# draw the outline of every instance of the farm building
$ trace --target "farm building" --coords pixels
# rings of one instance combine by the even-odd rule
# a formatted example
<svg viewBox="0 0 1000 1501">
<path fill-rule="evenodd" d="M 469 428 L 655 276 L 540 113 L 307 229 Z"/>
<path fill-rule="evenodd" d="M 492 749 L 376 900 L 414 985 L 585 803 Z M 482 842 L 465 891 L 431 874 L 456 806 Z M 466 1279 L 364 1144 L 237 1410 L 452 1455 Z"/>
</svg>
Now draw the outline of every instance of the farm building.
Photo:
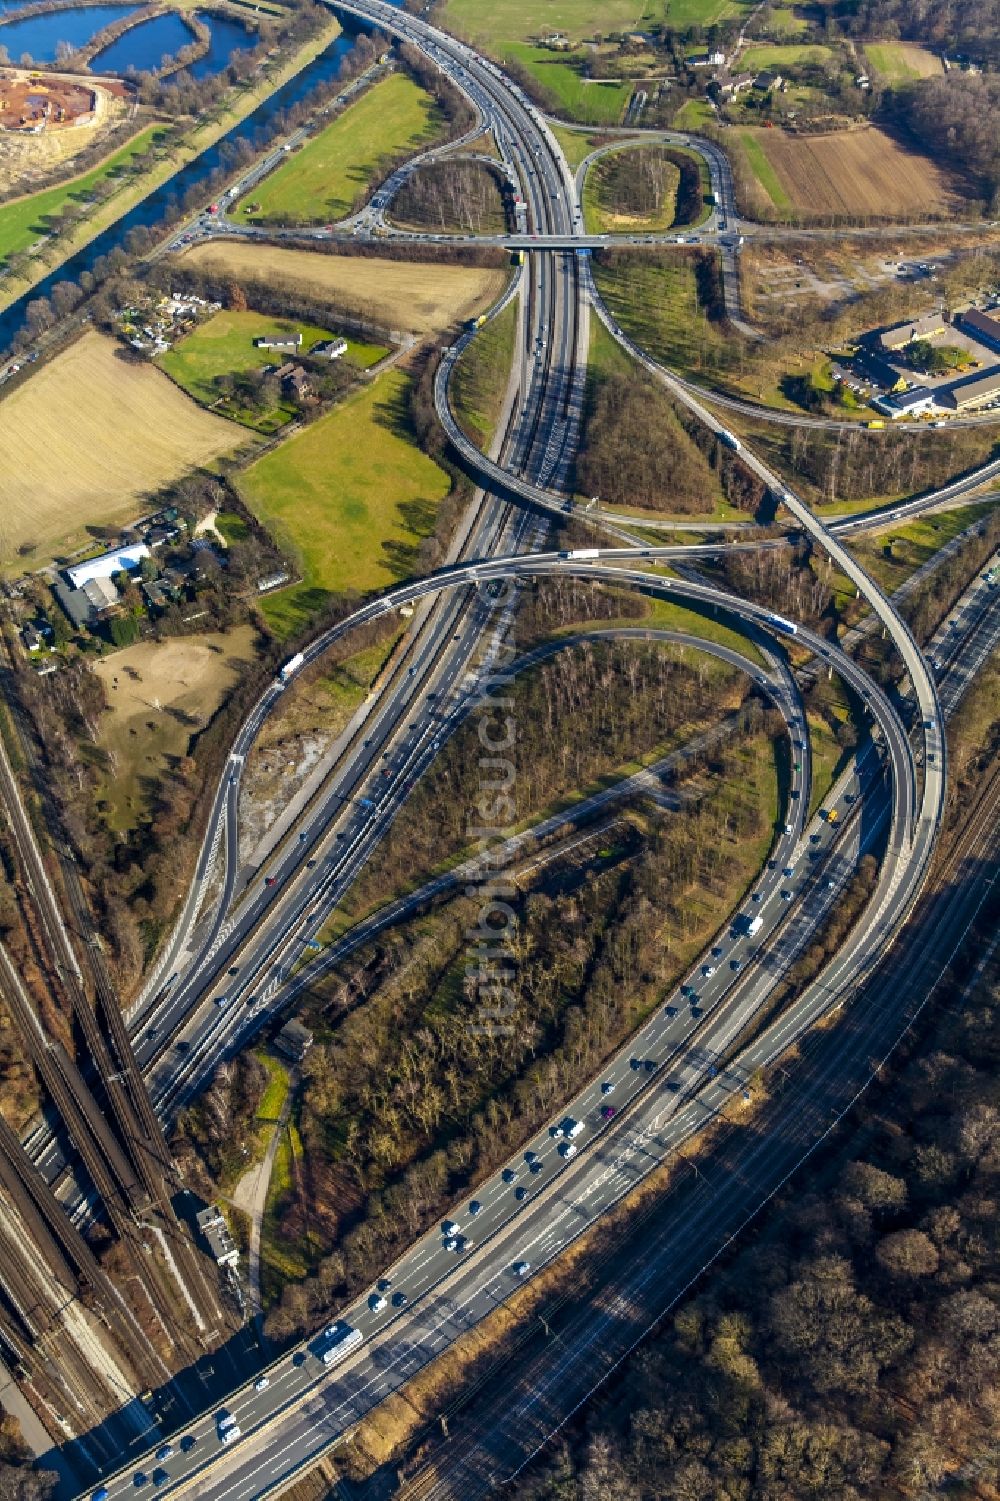
<svg viewBox="0 0 1000 1501">
<path fill-rule="evenodd" d="M 65 569 L 68 582 L 73 589 L 81 589 L 88 581 L 96 579 L 110 579 L 115 573 L 134 570 L 139 567 L 142 559 L 150 556 L 150 548 L 143 542 L 120 547 Z"/>
<path fill-rule="evenodd" d="M 263 349 L 273 349 L 277 350 L 290 349 L 297 349 L 301 347 L 303 340 L 301 332 L 294 334 L 281 334 L 256 337 L 253 342 L 255 347 Z"/>
<path fill-rule="evenodd" d="M 725 65 L 726 59 L 725 53 L 720 50 L 716 49 L 707 52 L 695 54 L 688 58 L 689 64 L 693 67 L 720 67 Z"/>
<path fill-rule="evenodd" d="M 973 308 L 960 315 L 958 320 L 960 328 L 978 341 L 1000 352 L 1000 320 Z"/>
<path fill-rule="evenodd" d="M 781 86 L 782 80 L 782 74 L 772 70 L 764 70 L 755 77 L 753 84 L 755 88 L 763 92 L 768 92 Z"/>
<path fill-rule="evenodd" d="M 958 411 L 969 410 L 986 405 L 1000 397 L 1000 367 L 986 373 L 953 383 L 941 395 L 941 400 L 951 408 Z"/>
<path fill-rule="evenodd" d="M 939 309 L 913 321 L 892 326 L 881 333 L 878 341 L 881 348 L 886 351 L 898 351 L 916 340 L 929 338 L 944 333 L 946 324 L 943 313 Z"/>
</svg>

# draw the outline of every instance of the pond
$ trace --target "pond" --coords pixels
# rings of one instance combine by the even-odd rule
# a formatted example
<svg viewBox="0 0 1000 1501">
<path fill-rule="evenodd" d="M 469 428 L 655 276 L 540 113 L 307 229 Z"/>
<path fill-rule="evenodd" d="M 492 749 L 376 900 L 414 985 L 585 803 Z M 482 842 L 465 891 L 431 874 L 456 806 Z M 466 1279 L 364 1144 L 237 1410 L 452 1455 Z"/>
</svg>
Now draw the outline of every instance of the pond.
<svg viewBox="0 0 1000 1501">
<path fill-rule="evenodd" d="M 130 69 L 137 71 L 156 71 L 164 61 L 195 41 L 195 36 L 176 13 L 169 13 L 145 22 L 127 31 L 91 60 L 91 72 L 98 73 L 124 74 Z"/>
<path fill-rule="evenodd" d="M 209 26 L 211 37 L 208 53 L 189 67 L 187 71 L 197 80 L 218 72 L 227 65 L 233 53 L 251 48 L 256 42 L 256 35 L 236 21 L 214 14 L 198 13 L 200 19 Z"/>
<path fill-rule="evenodd" d="M 63 41 L 76 48 L 85 44 L 102 28 L 133 12 L 137 6 L 101 4 L 24 18 L 0 26 L 0 46 L 5 47 L 10 60 L 17 64 L 26 53 L 39 64 L 55 61 L 57 45 Z"/>
</svg>

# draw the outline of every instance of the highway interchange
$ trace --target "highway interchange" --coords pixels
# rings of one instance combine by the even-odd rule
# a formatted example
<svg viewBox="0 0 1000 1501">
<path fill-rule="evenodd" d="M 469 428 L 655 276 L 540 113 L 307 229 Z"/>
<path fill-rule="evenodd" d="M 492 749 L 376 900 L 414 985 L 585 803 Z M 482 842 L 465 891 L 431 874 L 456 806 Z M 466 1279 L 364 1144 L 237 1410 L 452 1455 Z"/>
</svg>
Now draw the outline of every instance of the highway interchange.
<svg viewBox="0 0 1000 1501">
<path fill-rule="evenodd" d="M 472 98 L 522 182 L 531 223 L 538 227 L 519 300 L 523 375 L 496 460 L 465 450 L 449 423 L 447 359 L 437 406 L 449 435 L 483 483 L 446 569 L 389 592 L 318 638 L 304 653 L 310 663 L 357 625 L 413 603 L 418 608 L 407 646 L 377 697 L 359 713 L 336 771 L 287 843 L 245 891 L 241 890 L 237 840 L 241 770 L 264 721 L 281 704 L 282 685 L 269 686 L 238 733 L 217 795 L 193 889 L 155 980 L 128 1020 L 158 1113 L 169 1119 L 241 1029 L 260 1024 L 304 983 L 295 969 L 421 774 L 477 701 L 483 662 L 509 620 L 518 581 L 570 576 L 636 587 L 722 613 L 768 645 L 769 667 L 744 669 L 779 705 L 800 764 L 783 828 L 744 915 L 762 918 L 754 937 L 731 928 L 621 1054 L 563 1112 L 584 1126 L 573 1154 L 546 1128 L 499 1174 L 453 1211 L 462 1239 L 431 1230 L 386 1274 L 385 1307 L 370 1308 L 371 1291 L 340 1313 L 365 1335 L 364 1347 L 327 1375 L 315 1341 L 282 1357 L 259 1392 L 250 1384 L 227 1402 L 247 1437 L 221 1450 L 215 1409 L 187 1427 L 169 1457 L 141 1454 L 105 1483 L 113 1500 L 137 1493 L 137 1474 L 163 1483 L 158 1493 L 240 1498 L 266 1495 L 345 1433 L 362 1414 L 523 1284 L 516 1263 L 536 1272 L 731 1100 L 745 1100 L 753 1075 L 852 993 L 885 952 L 920 893 L 940 824 L 945 786 L 943 713 L 936 679 L 896 610 L 836 537 L 858 521 L 825 525 L 745 446 L 740 453 L 792 519 L 854 582 L 899 650 L 918 704 L 912 733 L 886 695 L 832 642 L 799 627 L 793 642 L 855 688 L 875 731 L 824 806 L 838 808 L 839 823 L 809 818 L 809 747 L 800 696 L 782 650 L 793 639 L 769 611 L 699 582 L 654 572 L 656 562 L 719 551 L 723 541 L 696 548 L 626 546 L 544 551 L 547 517 L 563 515 L 581 405 L 587 318 L 592 307 L 636 358 L 645 359 L 607 317 L 590 283 L 585 260 L 561 246 L 585 244 L 573 178 L 539 112 L 465 46 L 377 0 L 351 0 L 340 8 L 417 41 Z M 831 966 L 749 1044 L 719 1067 L 762 1007 L 780 971 L 829 911 L 877 830 L 882 862 L 870 904 Z M 995 641 L 996 594 L 982 580 L 967 600 L 968 620 L 955 628 L 963 645 L 946 670 L 968 676 L 977 664 L 976 626 L 986 619 Z M 725 431 L 698 395 L 657 366 L 675 397 L 718 436 Z M 208 922 L 196 923 L 215 862 L 222 861 L 224 887 Z M 936 502 L 925 497 L 893 509 L 892 517 Z"/>
</svg>

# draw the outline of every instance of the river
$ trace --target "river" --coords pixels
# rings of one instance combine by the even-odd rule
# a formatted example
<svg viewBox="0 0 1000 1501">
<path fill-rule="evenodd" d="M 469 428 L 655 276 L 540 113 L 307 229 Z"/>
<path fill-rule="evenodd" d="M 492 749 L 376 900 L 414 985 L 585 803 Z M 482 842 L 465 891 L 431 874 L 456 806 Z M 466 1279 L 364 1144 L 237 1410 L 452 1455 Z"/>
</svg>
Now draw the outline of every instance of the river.
<svg viewBox="0 0 1000 1501">
<path fill-rule="evenodd" d="M 56 284 L 64 280 L 78 280 L 83 272 L 91 270 L 97 259 L 122 245 L 129 230 L 135 227 L 155 227 L 193 185 L 203 182 L 213 170 L 225 162 L 225 142 L 254 141 L 259 132 L 270 123 L 278 112 L 301 99 L 318 83 L 335 76 L 357 33 L 344 30 L 316 59 L 280 88 L 215 144 L 181 169 L 170 179 L 0 314 L 0 351 L 9 349 L 11 342 L 24 326 L 27 305 L 32 299 L 49 295 Z"/>
</svg>

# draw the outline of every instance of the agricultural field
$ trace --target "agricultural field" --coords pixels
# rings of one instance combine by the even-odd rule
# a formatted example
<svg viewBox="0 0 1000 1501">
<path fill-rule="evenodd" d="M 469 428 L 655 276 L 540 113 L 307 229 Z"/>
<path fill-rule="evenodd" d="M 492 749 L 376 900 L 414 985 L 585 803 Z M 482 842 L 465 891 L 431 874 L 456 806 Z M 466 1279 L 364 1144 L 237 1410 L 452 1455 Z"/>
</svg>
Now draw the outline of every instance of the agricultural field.
<svg viewBox="0 0 1000 1501">
<path fill-rule="evenodd" d="M 229 631 L 136 644 L 101 659 L 93 668 L 104 684 L 109 710 L 101 718 L 99 744 L 110 758 L 108 781 L 102 791 L 103 815 L 112 830 L 122 832 L 134 826 L 146 809 L 143 783 L 163 773 L 169 760 L 186 754 L 191 737 L 212 717 L 255 654 L 256 633 L 250 625 Z"/>
<path fill-rule="evenodd" d="M 127 177 L 131 160 L 145 151 L 165 132 L 164 128 L 153 126 L 139 132 L 132 139 L 91 170 L 56 186 L 8 202 L 0 206 L 0 261 L 28 248 L 49 232 L 49 220 L 71 204 L 86 204 L 96 183 L 107 178 Z"/>
<path fill-rule="evenodd" d="M 906 149 L 883 130 L 874 127 L 810 137 L 791 135 L 779 130 L 742 130 L 739 136 L 753 171 L 774 208 L 801 218 L 835 215 L 852 217 L 947 213 L 960 207 L 961 197 L 949 176 L 924 155 Z"/>
<path fill-rule="evenodd" d="M 864 52 L 870 66 L 890 83 L 895 84 L 941 75 L 943 67 L 940 57 L 918 45 L 900 42 L 865 43 Z"/>
<path fill-rule="evenodd" d="M 307 354 L 312 345 L 335 336 L 331 330 L 294 321 L 282 320 L 251 311 L 226 310 L 218 313 L 157 360 L 158 365 L 191 396 L 199 402 L 263 432 L 273 432 L 293 415 L 293 407 L 280 405 L 270 412 L 256 413 L 240 410 L 232 400 L 222 397 L 214 381 L 220 376 L 240 374 L 263 367 L 277 359 L 273 352 L 256 348 L 254 338 L 288 332 L 302 334 L 302 352 Z M 348 351 L 343 357 L 345 362 L 359 368 L 369 368 L 388 353 L 386 347 L 348 340 Z"/>
<path fill-rule="evenodd" d="M 634 29 L 652 18 L 649 0 L 494 0 L 484 5 L 481 0 L 446 0 L 440 19 L 442 24 L 488 50 L 495 50 L 514 40 L 526 40 L 543 33 L 563 33 L 575 44 L 590 37 L 595 33 Z M 689 0 L 689 3 L 705 5 L 706 0 Z"/>
<path fill-rule="evenodd" d="M 232 217 L 239 222 L 305 224 L 341 219 L 349 214 L 399 155 L 412 155 L 426 148 L 441 132 L 441 116 L 432 98 L 408 77 L 397 73 L 378 82 L 268 177 L 234 208 Z"/>
<path fill-rule="evenodd" d="M 193 263 L 236 278 L 250 291 L 255 281 L 279 281 L 306 293 L 330 298 L 337 308 L 380 325 L 421 336 L 436 333 L 483 310 L 499 297 L 507 279 L 508 269 L 470 267 L 438 262 L 407 262 L 325 254 L 266 245 L 250 245 L 232 241 L 193 247 L 186 255 Z"/>
<path fill-rule="evenodd" d="M 720 21 L 745 16 L 752 8 L 751 0 L 666 0 L 664 18 L 667 24 L 680 31 L 695 26 L 710 26 Z"/>
<path fill-rule="evenodd" d="M 791 6 L 774 6 L 769 9 L 768 24 L 769 31 L 782 37 L 792 37 L 800 34 L 808 30 L 810 24 L 806 17 L 796 13 L 796 9 Z"/>
<path fill-rule="evenodd" d="M 87 526 L 119 524 L 134 516 L 148 496 L 190 471 L 236 449 L 245 435 L 231 423 L 200 409 L 154 367 L 129 360 L 116 342 L 90 330 L 0 401 L 0 450 L 3 454 L 3 510 L 0 516 L 0 562 L 9 565 L 20 554 L 27 566 L 38 567 L 54 555 L 70 552 L 88 540 Z"/>
<path fill-rule="evenodd" d="M 740 69 L 756 73 L 764 69 L 782 70 L 791 66 L 812 65 L 829 65 L 835 61 L 833 50 L 824 44 L 754 45 L 747 48 L 740 58 Z"/>
<path fill-rule="evenodd" d="M 240 476 L 239 487 L 245 501 L 298 563 L 303 582 L 265 597 L 260 608 L 274 630 L 284 636 L 303 626 L 332 595 L 382 588 L 413 571 L 418 544 L 433 528 L 437 506 L 451 488 L 448 476 L 416 446 L 409 429 L 407 402 L 409 378 L 399 370 L 391 370 L 255 463 Z"/>
<path fill-rule="evenodd" d="M 584 124 L 597 126 L 615 126 L 621 122 L 633 90 L 631 82 L 614 79 L 588 79 L 582 72 L 583 54 L 581 50 L 563 53 L 525 43 L 511 41 L 500 52 L 501 61 L 511 61 L 519 64 L 528 71 L 545 94 L 550 109 L 555 113 Z"/>
</svg>

